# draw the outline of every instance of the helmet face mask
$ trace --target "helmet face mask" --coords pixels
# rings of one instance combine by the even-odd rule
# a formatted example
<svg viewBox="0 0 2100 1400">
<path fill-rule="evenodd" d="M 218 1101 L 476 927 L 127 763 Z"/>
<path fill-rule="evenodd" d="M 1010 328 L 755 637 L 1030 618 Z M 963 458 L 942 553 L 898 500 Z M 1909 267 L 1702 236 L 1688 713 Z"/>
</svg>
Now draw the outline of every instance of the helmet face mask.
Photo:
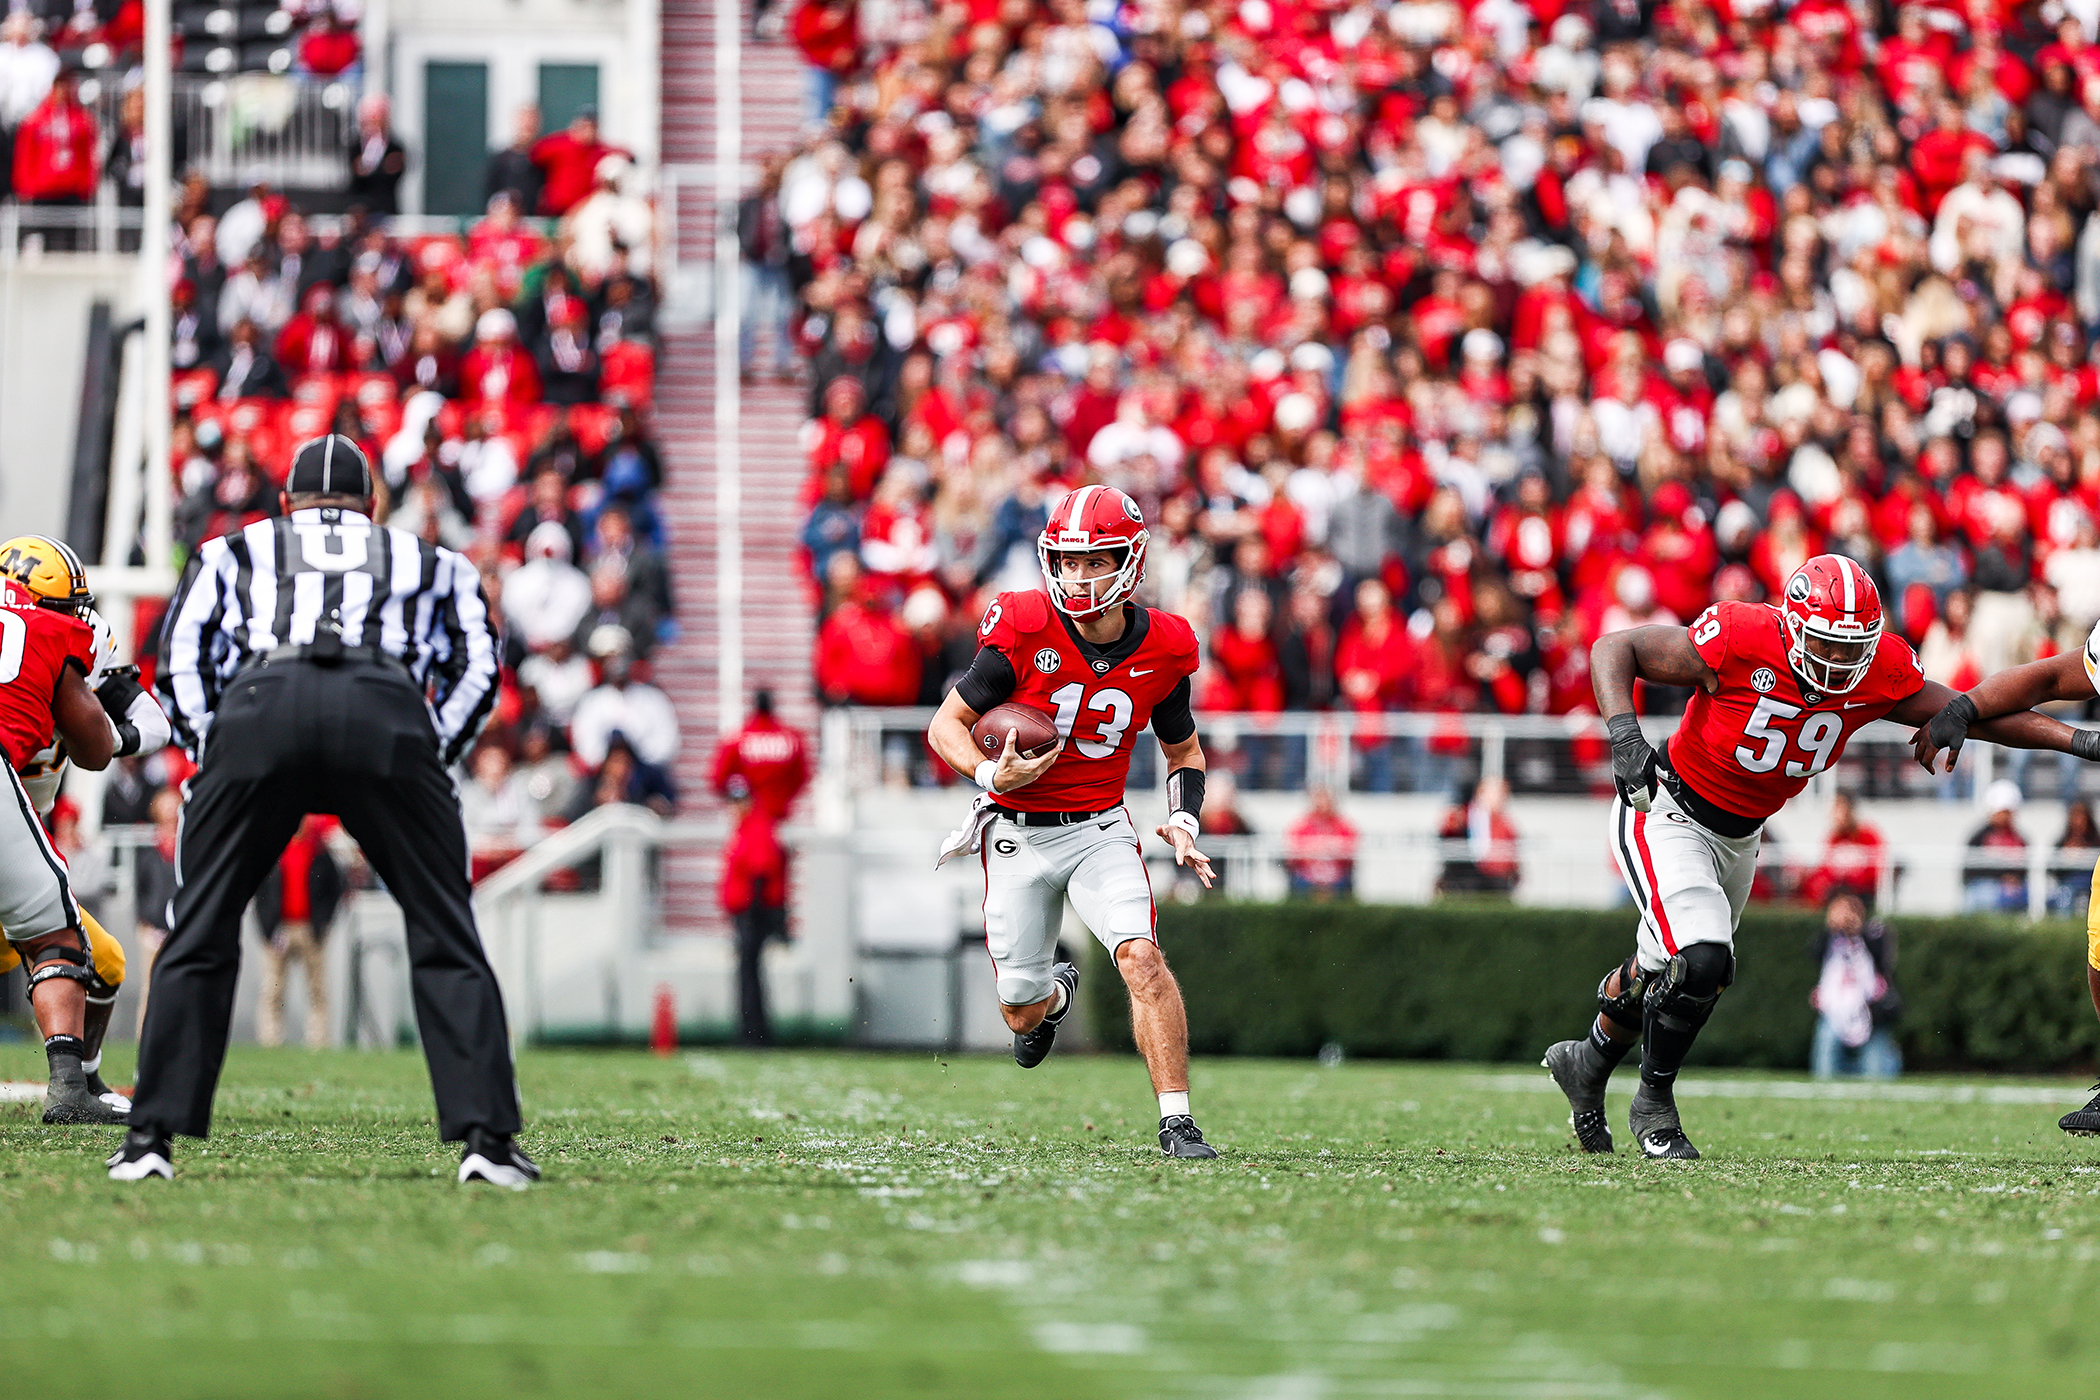
<svg viewBox="0 0 2100 1400">
<path fill-rule="evenodd" d="M 1842 694 L 1857 688 L 1875 661 L 1883 623 L 1880 597 L 1865 569 L 1843 556 L 1823 555 L 1804 563 L 1788 581 L 1781 609 L 1789 639 L 1788 662 L 1800 680 L 1823 694 Z"/>
<path fill-rule="evenodd" d="M 1078 622 L 1103 616 L 1132 598 L 1143 579 L 1148 534 L 1139 508 L 1124 493 L 1108 487 L 1082 486 L 1057 503 L 1037 541 L 1040 568 L 1054 608 Z"/>
<path fill-rule="evenodd" d="M 37 597 L 40 605 L 55 611 L 79 615 L 94 605 L 94 598 L 86 583 L 85 568 L 77 554 L 60 540 L 44 535 L 23 535 L 0 543 L 0 577 L 9 578 Z"/>
</svg>

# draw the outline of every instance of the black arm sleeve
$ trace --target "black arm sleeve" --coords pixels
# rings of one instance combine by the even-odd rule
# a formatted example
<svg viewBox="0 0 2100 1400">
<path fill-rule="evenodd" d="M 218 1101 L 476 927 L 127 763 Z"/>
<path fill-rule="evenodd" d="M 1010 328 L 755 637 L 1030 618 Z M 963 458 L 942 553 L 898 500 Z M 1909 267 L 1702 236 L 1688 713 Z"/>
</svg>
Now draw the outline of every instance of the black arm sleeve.
<svg viewBox="0 0 2100 1400">
<path fill-rule="evenodd" d="M 956 684 L 955 691 L 964 704 L 980 716 L 1011 697 L 1017 685 L 1017 679 L 1011 663 L 1004 654 L 990 647 L 985 647 L 978 650 L 970 666 Z"/>
<path fill-rule="evenodd" d="M 1196 726 L 1192 711 L 1192 689 L 1190 679 L 1185 676 L 1170 694 L 1153 709 L 1150 722 L 1156 737 L 1165 744 L 1178 744 L 1186 741 L 1196 733 Z"/>
</svg>

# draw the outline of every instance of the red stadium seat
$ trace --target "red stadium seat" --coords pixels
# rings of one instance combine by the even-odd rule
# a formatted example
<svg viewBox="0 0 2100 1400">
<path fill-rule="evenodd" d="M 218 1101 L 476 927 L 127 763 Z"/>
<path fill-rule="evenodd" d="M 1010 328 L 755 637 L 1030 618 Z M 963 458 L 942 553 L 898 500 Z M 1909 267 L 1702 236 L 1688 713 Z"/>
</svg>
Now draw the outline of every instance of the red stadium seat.
<svg viewBox="0 0 2100 1400">
<path fill-rule="evenodd" d="M 178 411 L 188 408 L 194 410 L 195 406 L 211 398 L 218 386 L 218 373 L 209 367 L 200 367 L 176 375 L 171 384 L 171 404 Z"/>
<path fill-rule="evenodd" d="M 349 376 L 349 392 L 362 406 L 382 403 L 397 403 L 400 397 L 398 385 L 391 374 L 375 372 Z"/>
<path fill-rule="evenodd" d="M 569 410 L 568 421 L 582 451 L 588 456 L 595 457 L 602 452 L 618 419 L 618 408 L 603 404 L 579 404 Z"/>
<path fill-rule="evenodd" d="M 290 442 L 297 443 L 326 434 L 330 429 L 334 414 L 334 405 L 315 402 L 295 402 L 284 418 L 284 433 Z"/>
</svg>

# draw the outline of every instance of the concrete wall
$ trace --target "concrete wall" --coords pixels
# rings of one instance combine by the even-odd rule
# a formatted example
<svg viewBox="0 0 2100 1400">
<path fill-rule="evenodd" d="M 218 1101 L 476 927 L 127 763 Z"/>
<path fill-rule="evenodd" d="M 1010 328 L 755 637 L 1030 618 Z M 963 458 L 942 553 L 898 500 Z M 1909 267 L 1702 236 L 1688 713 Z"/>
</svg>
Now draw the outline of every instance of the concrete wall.
<svg viewBox="0 0 2100 1400">
<path fill-rule="evenodd" d="M 96 297 L 110 299 L 119 325 L 138 314 L 135 261 L 68 255 L 0 264 L 0 538 L 28 532 L 63 534 L 68 509 L 89 310 Z"/>
</svg>

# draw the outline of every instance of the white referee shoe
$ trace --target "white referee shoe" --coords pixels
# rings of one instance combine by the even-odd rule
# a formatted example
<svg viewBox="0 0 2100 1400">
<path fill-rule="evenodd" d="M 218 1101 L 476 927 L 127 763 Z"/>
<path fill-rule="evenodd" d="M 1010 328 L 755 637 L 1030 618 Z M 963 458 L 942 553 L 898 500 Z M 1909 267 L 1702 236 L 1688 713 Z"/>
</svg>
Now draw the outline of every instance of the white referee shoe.
<svg viewBox="0 0 2100 1400">
<path fill-rule="evenodd" d="M 469 1134 L 458 1173 L 458 1182 L 463 1185 L 476 1181 L 515 1191 L 522 1191 L 541 1178 L 540 1168 L 508 1136 L 498 1137 L 475 1130 Z"/>
<path fill-rule="evenodd" d="M 134 1128 L 128 1133 L 118 1151 L 106 1160 L 109 1178 L 116 1181 L 134 1182 L 156 1177 L 171 1181 L 173 1176 L 171 1144 L 166 1136 L 148 1130 Z"/>
</svg>

